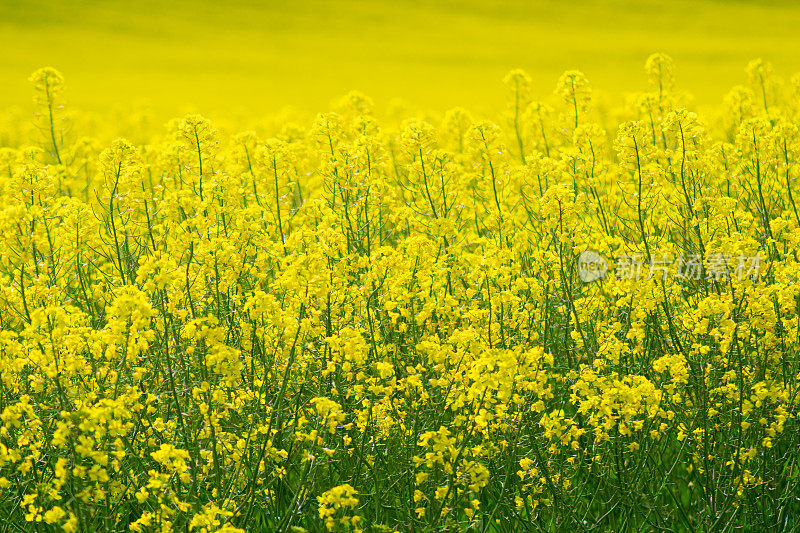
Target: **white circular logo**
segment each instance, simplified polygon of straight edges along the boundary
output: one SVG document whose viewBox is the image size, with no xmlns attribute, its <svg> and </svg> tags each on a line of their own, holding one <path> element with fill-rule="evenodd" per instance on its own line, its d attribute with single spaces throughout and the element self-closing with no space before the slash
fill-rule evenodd
<svg viewBox="0 0 800 533">
<path fill-rule="evenodd" d="M 578 258 L 578 275 L 581 280 L 586 283 L 591 283 L 605 276 L 608 270 L 608 262 L 598 253 L 590 250 L 586 250 L 581 253 Z"/>
</svg>

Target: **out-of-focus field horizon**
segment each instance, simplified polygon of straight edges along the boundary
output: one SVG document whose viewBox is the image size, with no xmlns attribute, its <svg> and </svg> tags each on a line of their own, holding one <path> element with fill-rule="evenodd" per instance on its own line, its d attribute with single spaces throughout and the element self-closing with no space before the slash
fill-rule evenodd
<svg viewBox="0 0 800 533">
<path fill-rule="evenodd" d="M 568 69 L 581 69 L 597 91 L 617 95 L 647 87 L 642 65 L 650 52 L 664 52 L 676 59 L 678 87 L 695 95 L 698 106 L 718 103 L 731 86 L 745 81 L 744 68 L 749 60 L 759 56 L 773 63 L 778 74 L 789 75 L 800 70 L 799 4 L 794 2 L 710 1 L 669 1 L 485 2 L 470 0 L 464 2 L 399 0 L 391 2 L 282 2 L 140 1 L 93 0 L 70 3 L 41 0 L 0 0 L 0 109 L 31 106 L 31 90 L 27 78 L 34 69 L 49 64 L 66 75 L 65 101 L 71 106 L 96 111 L 117 107 L 148 105 L 160 118 L 176 116 L 190 109 L 212 114 L 238 110 L 250 114 L 267 114 L 289 106 L 313 113 L 327 108 L 333 99 L 355 88 L 371 96 L 382 111 L 398 96 L 415 108 L 442 110 L 458 105 L 492 113 L 504 103 L 503 75 L 514 67 L 524 68 L 533 78 L 533 97 L 544 98 L 551 94 L 560 73 Z"/>
</svg>

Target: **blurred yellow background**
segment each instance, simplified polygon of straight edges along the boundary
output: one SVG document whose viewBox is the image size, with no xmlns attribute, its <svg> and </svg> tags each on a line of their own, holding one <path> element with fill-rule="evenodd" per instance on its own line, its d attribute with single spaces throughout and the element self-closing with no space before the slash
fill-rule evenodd
<svg viewBox="0 0 800 533">
<path fill-rule="evenodd" d="M 27 79 L 33 70 L 46 64 L 60 69 L 66 78 L 65 100 L 72 106 L 93 110 L 148 102 L 159 115 L 173 116 L 187 109 L 187 104 L 206 114 L 237 109 L 252 113 L 267 113 L 289 105 L 308 111 L 324 110 L 331 100 L 354 88 L 367 93 L 382 110 L 396 96 L 416 107 L 440 110 L 459 105 L 490 112 L 502 106 L 505 94 L 501 79 L 510 68 L 522 67 L 532 75 L 535 97 L 549 96 L 560 73 L 567 69 L 584 70 L 595 89 L 614 94 L 645 89 L 644 62 L 650 53 L 660 51 L 672 55 L 677 64 L 678 87 L 695 94 L 698 105 L 716 103 L 731 86 L 744 81 L 747 61 L 759 56 L 772 62 L 778 74 L 788 75 L 800 70 L 800 2 L 709 1 L 705 0 L 657 2 L 647 0 L 530 2 L 454 1 L 320 1 L 274 2 L 178 0 L 52 2 L 40 0 L 0 0 L 0 108 L 31 105 L 31 89 Z"/>
</svg>

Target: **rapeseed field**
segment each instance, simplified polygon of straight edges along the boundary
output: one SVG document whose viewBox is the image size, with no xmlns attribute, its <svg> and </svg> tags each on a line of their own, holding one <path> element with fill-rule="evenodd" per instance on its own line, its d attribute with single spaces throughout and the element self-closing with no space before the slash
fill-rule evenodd
<svg viewBox="0 0 800 533">
<path fill-rule="evenodd" d="M 429 33 L 431 6 L 350 4 L 329 30 L 366 26 L 341 48 L 388 38 L 399 58 L 372 49 L 363 64 L 323 60 L 301 48 L 325 41 L 325 34 L 301 44 L 323 4 L 283 7 L 167 4 L 171 19 L 151 19 L 144 4 L 113 25 L 114 2 L 69 6 L 7 2 L 1 40 L 39 41 L 0 66 L 9 75 L 34 58 L 42 63 L 3 85 L 0 123 L 0 483 L 0 531 L 84 532 L 397 531 L 800 531 L 800 210 L 800 73 L 789 30 L 789 4 L 710 3 L 664 5 L 661 34 L 586 44 L 610 24 L 647 18 L 646 11 L 626 3 L 553 4 L 434 6 L 454 19 L 426 58 L 413 36 Z M 585 39 L 571 50 L 510 52 L 529 18 L 568 15 L 574 10 L 576 25 L 557 39 Z M 115 31 L 117 46 L 142 45 L 123 60 L 153 58 L 152 64 L 114 66 L 113 47 L 54 66 L 66 53 L 47 44 L 84 35 L 100 43 Z M 484 51 L 479 38 L 448 57 L 453 35 L 471 28 L 498 40 Z M 260 57 L 256 45 L 289 35 L 287 56 Z M 688 52 L 718 50 L 749 25 L 738 46 L 718 62 Z M 212 55 L 214 20 L 222 30 L 242 22 L 241 31 Z M 188 44 L 164 44 L 171 38 L 204 39 L 210 43 L 190 62 Z M 707 34 L 678 45 L 702 21 L 670 22 L 693 13 L 707 25 Z M 132 104 L 137 92 L 164 79 L 151 104 Z M 416 16 L 420 25 L 406 39 L 380 29 L 405 27 Z M 307 77 L 320 60 L 338 75 Z M 735 81 L 723 90 L 713 76 L 723 71 Z M 676 54 L 641 49 L 660 40 Z M 388 104 L 392 90 L 417 102 Z M 195 91 L 186 88 L 212 76 L 224 77 Z M 598 91 L 591 71 L 612 84 Z M 108 61 L 107 80 L 92 61 Z M 501 68 L 510 60 L 531 68 Z M 170 108 L 178 118 L 159 119 Z"/>
</svg>

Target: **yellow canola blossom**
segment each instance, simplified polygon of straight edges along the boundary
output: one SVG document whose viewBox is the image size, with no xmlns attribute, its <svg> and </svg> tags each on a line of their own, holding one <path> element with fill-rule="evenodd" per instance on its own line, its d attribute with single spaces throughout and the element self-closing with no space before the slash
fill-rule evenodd
<svg viewBox="0 0 800 533">
<path fill-rule="evenodd" d="M 581 71 L 566 71 L 549 99 L 535 100 L 537 80 L 518 68 L 506 76 L 507 104 L 496 118 L 455 107 L 444 113 L 403 111 L 379 121 L 371 98 L 353 91 L 311 121 L 278 117 L 265 123 L 217 122 L 195 113 L 139 132 L 136 143 L 119 137 L 131 126 L 65 107 L 61 96 L 69 78 L 48 67 L 31 76 L 37 110 L 34 127 L 11 112 L 0 117 L 0 443 L 0 515 L 23 531 L 523 531 L 780 529 L 798 515 L 800 371 L 800 209 L 800 76 L 782 80 L 767 61 L 755 60 L 719 106 L 704 113 L 693 108 L 670 57 L 656 53 L 644 63 L 649 89 L 610 107 Z"/>
</svg>

